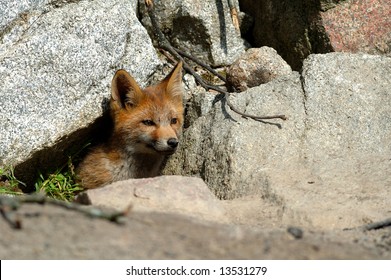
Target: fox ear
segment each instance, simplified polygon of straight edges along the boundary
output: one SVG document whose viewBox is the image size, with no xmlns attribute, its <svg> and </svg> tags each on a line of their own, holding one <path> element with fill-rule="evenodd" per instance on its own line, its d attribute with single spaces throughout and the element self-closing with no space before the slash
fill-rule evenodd
<svg viewBox="0 0 391 280">
<path fill-rule="evenodd" d="M 166 92 L 171 98 L 180 100 L 182 102 L 183 89 L 182 82 L 182 66 L 183 64 L 181 60 L 167 77 L 163 80 L 168 83 L 167 84 L 166 88 Z"/>
<path fill-rule="evenodd" d="M 116 72 L 112 81 L 111 86 L 111 96 L 114 101 L 122 108 L 126 108 L 126 105 L 134 106 L 138 104 L 143 94 L 139 86 L 132 76 L 125 70 L 121 69 Z"/>
</svg>

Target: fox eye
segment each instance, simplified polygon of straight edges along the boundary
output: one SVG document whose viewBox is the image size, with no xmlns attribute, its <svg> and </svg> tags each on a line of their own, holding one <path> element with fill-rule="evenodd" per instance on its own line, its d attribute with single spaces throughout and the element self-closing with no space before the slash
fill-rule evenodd
<svg viewBox="0 0 391 280">
<path fill-rule="evenodd" d="M 152 126 L 156 124 L 151 120 L 143 120 L 142 123 L 147 126 Z"/>
<path fill-rule="evenodd" d="M 172 118 L 171 120 L 171 124 L 177 124 L 178 120 L 177 118 Z"/>
</svg>

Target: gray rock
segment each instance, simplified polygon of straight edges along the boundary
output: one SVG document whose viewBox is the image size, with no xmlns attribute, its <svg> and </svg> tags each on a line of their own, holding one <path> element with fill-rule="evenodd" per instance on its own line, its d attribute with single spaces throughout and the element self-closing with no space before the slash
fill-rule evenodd
<svg viewBox="0 0 391 280">
<path fill-rule="evenodd" d="M 283 113 L 290 119 L 281 123 L 281 130 L 277 125 L 265 124 L 241 117 L 217 102 L 209 113 L 199 118 L 185 131 L 182 148 L 166 166 L 165 174 L 199 175 L 220 198 L 233 198 L 258 193 L 265 201 L 281 207 L 276 213 L 282 221 L 320 228 L 341 228 L 357 226 L 387 217 L 391 198 L 391 124 L 390 120 L 391 112 L 391 58 L 378 56 L 334 53 L 325 55 L 312 55 L 305 61 L 302 78 L 295 72 L 289 76 L 278 78 L 268 83 L 231 96 L 231 102 L 244 112 L 259 115 Z"/>
<path fill-rule="evenodd" d="M 167 1 L 155 0 L 155 11 L 161 29 L 172 43 L 175 46 L 190 53 L 215 66 L 231 64 L 238 56 L 244 52 L 245 48 L 243 39 L 241 39 L 240 34 L 233 26 L 227 1 L 191 0 L 183 0 Z M 142 20 L 143 24 L 147 27 L 152 38 L 154 38 L 151 26 L 150 20 L 146 13 L 144 0 L 139 0 Z"/>
<path fill-rule="evenodd" d="M 291 161 L 291 165 L 280 169 L 270 170 L 268 180 L 271 191 L 269 197 L 264 197 L 269 201 L 274 201 L 281 206 L 280 222 L 320 229 L 341 229 L 358 227 L 375 221 L 379 221 L 389 217 L 389 206 L 391 202 L 391 160 L 385 155 L 361 157 L 353 154 L 348 157 L 341 156 L 337 159 L 318 159 L 318 163 L 298 162 Z"/>
<path fill-rule="evenodd" d="M 22 21 L 24 18 L 26 21 L 28 15 L 32 10 L 36 9 L 40 9 L 44 7 L 54 1 L 48 0 L 34 0 L 18 1 L 14 1 L 0 0 L 0 30 L 4 30 L 11 22 L 15 22 L 17 25 L 17 21 Z"/>
<path fill-rule="evenodd" d="M 307 156 L 311 162 L 339 158 L 347 158 L 352 161 L 359 156 L 364 157 L 370 155 L 391 155 L 391 58 L 362 54 L 348 54 L 338 53 L 336 54 L 312 55 L 303 64 L 303 85 L 306 96 L 306 110 L 307 116 L 305 137 L 308 149 Z"/>
<path fill-rule="evenodd" d="M 180 151 L 171 158 L 165 170 L 168 174 L 196 175 L 201 176 L 218 197 L 226 199 L 254 193 L 268 193 L 267 174 L 271 164 L 280 164 L 293 158 L 298 159 L 301 154 L 302 143 L 301 136 L 304 132 L 305 122 L 304 99 L 299 74 L 295 72 L 288 76 L 278 78 L 267 84 L 252 88 L 245 92 L 230 95 L 230 100 L 238 109 L 249 114 L 264 115 L 286 114 L 289 118 L 286 122 L 276 121 L 268 121 L 263 123 L 243 118 L 226 107 L 222 108 L 221 102 L 216 103 L 214 107 L 209 113 L 196 120 L 190 128 L 185 131 Z"/>
<path fill-rule="evenodd" d="M 88 126 L 98 117 L 102 115 L 102 101 L 110 95 L 109 86 L 115 70 L 125 67 L 142 85 L 159 63 L 157 56 L 146 31 L 138 21 L 135 10 L 137 1 L 116 0 L 112 1 L 84 1 L 54 2 L 50 5 L 43 1 L 30 1 L 28 6 L 16 5 L 9 6 L 5 13 L 9 15 L 2 21 L 2 39 L 0 47 L 0 121 L 2 128 L 0 139 L 0 165 L 16 165 L 36 156 L 37 151 L 41 151 L 59 143 L 60 139 L 68 137 L 67 142 L 69 146 L 72 133 Z M 52 163 L 56 161 L 56 153 L 51 151 L 39 157 L 49 157 Z M 67 144 L 56 148 L 57 153 L 62 154 Z M 39 165 L 43 159 L 39 159 L 29 165 Z M 22 12 L 26 20 L 16 20 Z M 87 139 L 77 139 L 82 142 Z M 34 166 L 35 170 L 40 166 Z"/>
<path fill-rule="evenodd" d="M 231 87 L 235 88 L 236 90 L 243 91 L 249 88 L 257 86 L 268 82 L 280 76 L 288 75 L 292 72 L 291 68 L 277 53 L 273 48 L 265 47 L 260 48 L 253 48 L 249 49 L 232 64 L 227 70 L 227 81 Z"/>
<path fill-rule="evenodd" d="M 337 227 L 351 227 L 382 219 L 388 216 L 387 210 L 391 202 L 391 163 L 390 159 L 391 149 L 391 58 L 361 54 L 352 54 L 334 53 L 322 55 L 311 55 L 304 61 L 303 72 L 303 87 L 306 98 L 305 108 L 306 112 L 305 132 L 303 136 L 305 149 L 303 149 L 305 162 L 300 165 L 309 170 L 287 171 L 283 177 L 274 176 L 276 190 L 279 196 L 283 197 L 290 210 L 286 211 L 287 219 L 295 218 L 318 227 L 332 226 Z M 282 186 L 287 185 L 288 181 L 293 182 L 289 192 Z"/>
<path fill-rule="evenodd" d="M 200 178 L 175 176 L 160 176 L 160 177 L 141 179 L 133 179 L 116 182 L 102 188 L 88 190 L 78 195 L 77 201 L 86 202 L 95 206 L 114 208 L 120 211 L 126 209 L 131 206 L 133 211 L 173 213 L 199 218 L 204 220 L 225 221 L 224 208 L 219 204 L 219 200 L 211 193 L 208 187 Z"/>
</svg>

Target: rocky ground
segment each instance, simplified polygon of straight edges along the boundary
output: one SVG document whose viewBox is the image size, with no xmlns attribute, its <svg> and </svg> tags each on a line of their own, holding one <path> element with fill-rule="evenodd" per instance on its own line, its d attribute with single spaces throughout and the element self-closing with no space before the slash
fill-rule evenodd
<svg viewBox="0 0 391 280">
<path fill-rule="evenodd" d="M 186 215 L 158 212 L 131 211 L 121 225 L 101 219 L 94 219 L 80 213 L 49 205 L 24 204 L 18 213 L 23 225 L 21 229 L 13 229 L 4 219 L 0 219 L 1 236 L 0 243 L 0 259 L 7 259 L 391 259 L 391 232 L 390 228 L 364 232 L 358 229 L 347 230 L 339 229 L 323 229 L 301 226 L 297 224 L 281 223 L 276 214 L 279 209 L 272 205 L 268 205 L 255 196 L 220 202 L 226 211 L 226 219 L 221 222 L 202 219 Z"/>
</svg>

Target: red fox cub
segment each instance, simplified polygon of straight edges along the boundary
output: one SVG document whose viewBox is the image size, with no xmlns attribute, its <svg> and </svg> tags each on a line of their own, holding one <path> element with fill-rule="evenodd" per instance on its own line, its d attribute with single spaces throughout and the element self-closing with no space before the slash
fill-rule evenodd
<svg viewBox="0 0 391 280">
<path fill-rule="evenodd" d="M 124 70 L 118 70 L 113 78 L 111 88 L 110 113 L 114 125 L 112 134 L 108 141 L 92 150 L 81 163 L 77 171 L 78 178 L 85 189 L 100 187 L 113 182 L 126 179 L 152 177 L 159 175 L 161 166 L 165 158 L 175 152 L 179 142 L 179 137 L 182 128 L 184 111 L 182 97 L 182 62 L 179 63 L 166 78 L 156 85 L 141 89 L 135 80 Z"/>
</svg>

